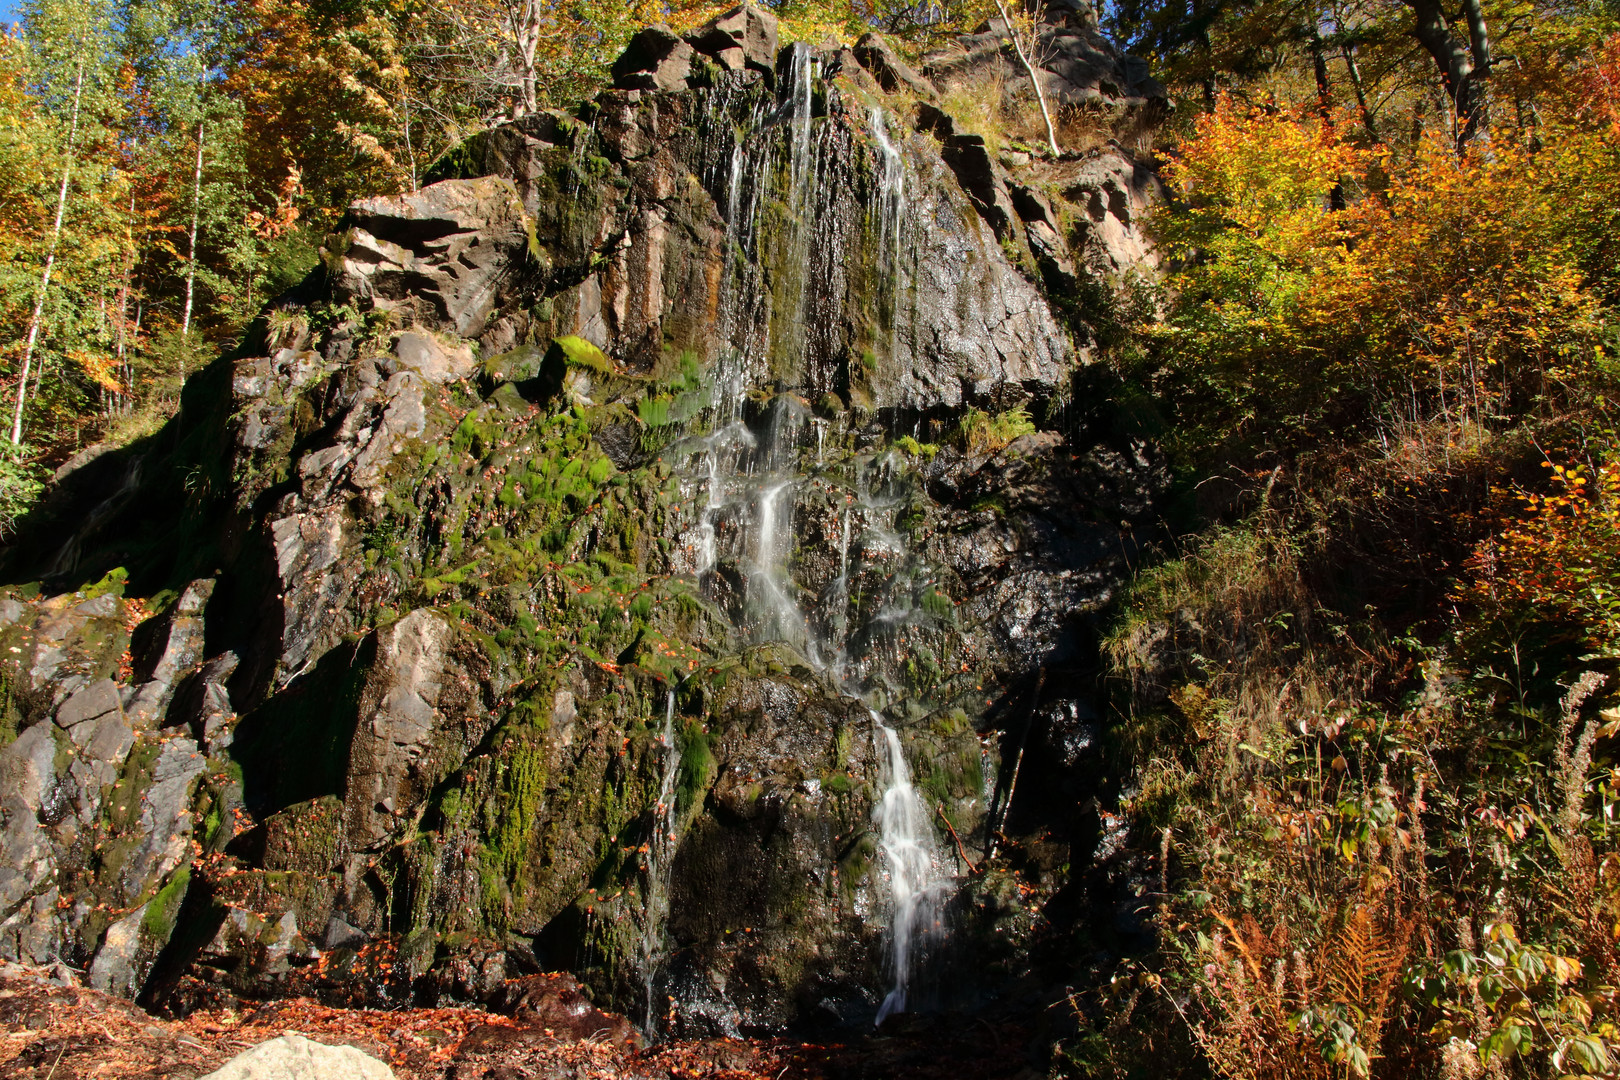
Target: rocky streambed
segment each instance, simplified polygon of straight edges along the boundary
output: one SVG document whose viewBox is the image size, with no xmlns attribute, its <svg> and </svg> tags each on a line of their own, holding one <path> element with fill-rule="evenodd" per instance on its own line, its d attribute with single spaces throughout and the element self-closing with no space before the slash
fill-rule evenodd
<svg viewBox="0 0 1620 1080">
<path fill-rule="evenodd" d="M 0 957 L 76 968 L 91 987 L 176 1018 L 299 996 L 356 1008 L 498 1003 L 517 979 L 563 970 L 650 1038 L 868 1029 L 881 1013 L 980 1009 L 1132 945 L 1146 876 L 1121 853 L 1089 675 L 1094 623 L 1152 522 L 1161 475 L 1148 445 L 1093 404 L 1101 376 L 1088 362 L 1125 275 L 1152 270 L 1140 218 L 1157 191 L 1149 162 L 1117 140 L 1057 159 L 990 145 L 954 120 L 940 91 L 1005 74 L 1009 55 L 991 29 L 915 72 L 875 37 L 852 49 L 778 45 L 771 16 L 745 6 L 685 39 L 649 29 L 615 66 L 615 87 L 568 113 L 539 113 L 476 135 L 437 164 L 422 190 L 354 205 L 305 283 L 267 308 L 238 349 L 189 380 L 178 416 L 149 440 L 69 463 L 46 504 L 6 548 L 0 611 Z M 1161 90 L 1078 14 L 1046 30 L 1065 59 L 1051 74 L 1104 129 L 1139 132 L 1167 107 Z"/>
</svg>

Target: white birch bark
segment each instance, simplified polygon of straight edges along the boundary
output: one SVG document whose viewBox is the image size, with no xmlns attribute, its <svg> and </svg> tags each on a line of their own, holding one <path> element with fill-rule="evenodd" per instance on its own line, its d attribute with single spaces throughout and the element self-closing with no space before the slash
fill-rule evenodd
<svg viewBox="0 0 1620 1080">
<path fill-rule="evenodd" d="M 24 348 L 21 376 L 18 387 L 11 441 L 20 446 L 22 442 L 24 405 L 26 400 L 32 355 L 36 344 L 49 284 L 61 234 L 76 145 L 76 135 L 82 97 L 84 66 L 81 60 L 77 69 L 66 157 L 64 161 L 53 228 Z"/>
<path fill-rule="evenodd" d="M 199 119 L 197 130 L 197 151 L 195 161 L 193 193 L 193 208 L 189 232 L 188 264 L 186 277 L 182 329 L 182 339 L 189 337 L 189 327 L 192 316 L 195 274 L 197 261 L 197 239 L 200 210 L 200 191 L 202 175 L 205 125 L 203 120 Z M 182 359 L 182 375 L 184 372 L 184 360 Z"/>
<path fill-rule="evenodd" d="M 1056 139 L 1054 127 L 1039 73 L 1027 54 L 1016 29 L 1002 0 L 994 0 L 1007 34 L 1034 87 L 1047 134 L 1050 151 L 1053 157 L 1059 156 L 1060 152 Z"/>
</svg>

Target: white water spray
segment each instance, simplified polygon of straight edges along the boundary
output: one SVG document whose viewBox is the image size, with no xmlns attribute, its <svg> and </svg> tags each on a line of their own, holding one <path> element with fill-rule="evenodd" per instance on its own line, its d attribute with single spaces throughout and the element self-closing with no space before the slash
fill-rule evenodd
<svg viewBox="0 0 1620 1080">
<path fill-rule="evenodd" d="M 641 931 L 638 948 L 646 1000 L 645 1025 L 647 1036 L 652 1037 L 657 1032 L 657 1017 L 653 1001 L 657 970 L 666 955 L 665 931 L 669 910 L 669 890 L 677 830 L 676 782 L 680 765 L 680 752 L 674 729 L 675 691 L 672 686 L 667 694 L 665 716 L 661 739 L 662 755 L 662 777 L 645 867 L 647 877 Z"/>
<path fill-rule="evenodd" d="M 920 952 L 939 939 L 942 933 L 942 901 L 949 882 L 934 836 L 928 808 L 911 783 L 910 772 L 898 734 L 872 711 L 883 792 L 872 814 L 879 831 L 881 851 L 889 882 L 892 908 L 889 927 L 888 958 L 892 983 L 874 1022 L 880 1025 L 889 1015 L 906 1010 L 915 963 Z"/>
<path fill-rule="evenodd" d="M 714 368 L 714 432 L 699 444 L 707 474 L 696 486 L 707 493 L 696 536 L 699 581 L 710 595 L 730 601 L 726 579 L 712 573 L 722 561 L 733 560 L 746 580 L 743 622 L 754 642 L 784 641 L 856 698 L 868 676 L 880 680 L 886 660 L 876 655 L 870 639 L 898 650 L 897 632 L 919 616 L 902 580 L 912 559 L 894 520 L 906 501 L 897 481 L 900 458 L 884 453 L 857 464 L 852 493 L 840 510 L 838 578 L 822 596 L 832 609 L 812 622 L 801 607 L 793 569 L 795 499 L 814 497 L 800 454 L 825 468 L 826 427 L 814 420 L 815 438 L 801 447 L 804 405 L 780 394 L 758 445 L 742 422 L 748 388 L 788 384 L 800 376 L 770 366 L 803 354 L 813 252 L 825 267 L 845 264 L 816 232 L 824 207 L 825 135 L 819 143 L 813 121 L 815 66 L 813 52 L 801 43 L 792 48 L 781 105 L 767 118 L 759 112 L 728 150 L 717 149 L 713 175 L 725 174 L 726 262 L 718 315 L 722 352 Z M 877 1021 L 908 1008 L 923 959 L 942 934 L 943 902 L 952 880 L 934 833 L 931 810 L 914 788 L 899 735 L 871 710 L 881 798 L 872 810 L 888 907 L 886 950 L 889 984 Z M 871 130 L 880 158 L 872 217 L 892 356 L 910 287 L 905 268 L 907 158 L 888 130 L 882 111 L 870 112 Z M 760 270 L 760 208 L 784 201 L 790 213 L 776 256 L 784 278 L 773 285 Z M 861 583 L 859 603 L 852 602 L 852 575 Z"/>
</svg>

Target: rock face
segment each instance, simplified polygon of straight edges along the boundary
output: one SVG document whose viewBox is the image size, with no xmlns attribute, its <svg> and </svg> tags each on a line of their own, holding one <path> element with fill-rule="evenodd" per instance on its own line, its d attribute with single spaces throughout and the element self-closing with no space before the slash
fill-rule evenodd
<svg viewBox="0 0 1620 1080">
<path fill-rule="evenodd" d="M 482 333 L 507 281 L 521 273 L 527 236 L 522 208 L 511 185 L 494 178 L 437 183 L 399 198 L 363 200 L 349 210 L 350 227 L 328 251 L 335 297 L 389 312 L 409 304 L 411 319 L 430 329 L 445 329 L 467 338 Z"/>
<path fill-rule="evenodd" d="M 296 992 L 353 1004 L 471 998 L 596 1024 L 584 998 L 522 981 L 561 968 L 652 1032 L 735 1033 L 807 1022 L 868 1024 L 904 964 L 919 985 L 957 985 L 968 999 L 1028 969 L 1017 950 L 1035 919 L 1004 864 L 967 876 L 991 831 L 1008 829 L 1009 757 L 1035 739 L 1062 745 L 1069 773 L 1087 768 L 1082 702 L 1090 616 L 1107 602 L 1162 480 L 1149 447 L 1086 410 L 1093 315 L 1116 284 L 1153 264 L 1138 225 L 1155 192 L 1151 169 L 1120 148 L 1053 160 L 993 151 L 931 100 L 931 87 L 876 38 L 849 52 L 777 47 L 774 18 L 745 5 L 683 39 L 655 27 L 635 37 L 607 91 L 570 114 L 537 114 L 478 134 L 443 158 L 421 191 L 356 203 L 326 246 L 323 266 L 186 390 L 186 428 L 78 466 L 7 552 L 0 601 L 0 957 L 75 964 L 98 986 L 170 1011 Z M 964 928 L 955 944 L 896 956 L 893 849 L 873 807 L 898 789 L 880 729 L 902 742 L 929 890 Z M 975 959 L 945 980 L 950 955 Z"/>
</svg>

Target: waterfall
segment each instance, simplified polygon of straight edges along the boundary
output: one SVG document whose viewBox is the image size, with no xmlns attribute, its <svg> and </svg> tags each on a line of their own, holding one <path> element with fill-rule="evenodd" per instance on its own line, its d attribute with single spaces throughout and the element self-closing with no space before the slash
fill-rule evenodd
<svg viewBox="0 0 1620 1080">
<path fill-rule="evenodd" d="M 795 586 L 786 563 L 791 549 L 793 500 L 796 487 L 802 480 L 797 461 L 798 441 L 802 426 L 802 406 L 785 394 L 776 400 L 763 462 L 767 473 L 761 480 L 757 494 L 757 510 L 753 524 L 754 556 L 748 576 L 748 614 L 756 640 L 783 640 L 794 646 L 819 670 L 822 666 L 818 645 L 808 620 L 795 599 Z"/>
<path fill-rule="evenodd" d="M 877 1014 L 876 1025 L 891 1015 L 906 1010 L 916 952 L 937 940 L 942 934 L 941 905 L 949 881 L 935 840 L 927 805 L 915 791 L 899 736 L 872 710 L 883 793 L 873 812 L 879 828 L 881 852 L 886 863 L 893 909 L 888 930 L 888 956 L 892 985 Z"/>
<path fill-rule="evenodd" d="M 737 476 L 741 457 L 756 446 L 755 437 L 741 421 L 733 420 L 697 442 L 697 450 L 703 454 L 706 469 L 704 506 L 699 519 L 697 543 L 698 551 L 696 573 L 700 583 L 717 565 L 719 555 L 718 538 L 718 521 L 733 503 L 732 488 Z"/>
<path fill-rule="evenodd" d="M 669 910 L 669 891 L 677 825 L 676 784 L 680 763 L 680 752 L 674 727 L 675 709 L 675 692 L 673 685 L 668 691 L 661 739 L 662 755 L 662 776 L 645 866 L 646 881 L 638 950 L 645 998 L 645 1033 L 649 1038 L 656 1035 L 658 1024 L 654 1001 L 657 971 L 666 955 L 665 932 Z"/>
<path fill-rule="evenodd" d="M 871 128 L 882 158 L 879 188 L 879 262 L 886 274 L 887 310 L 889 325 L 889 351 L 891 358 L 898 354 L 899 330 L 902 320 L 901 303 L 906 290 L 902 261 L 902 233 L 905 216 L 905 163 L 900 151 L 889 135 L 882 110 L 874 105 L 869 112 Z"/>
<path fill-rule="evenodd" d="M 827 420 L 812 420 L 814 439 L 805 431 L 807 404 L 788 388 L 806 386 L 803 358 L 812 321 L 830 316 L 811 301 L 834 286 L 813 278 L 813 253 L 823 267 L 841 263 L 840 248 L 817 234 L 826 198 L 823 174 L 833 162 L 814 121 L 815 59 L 803 43 L 792 48 L 776 110 L 765 116 L 756 109 L 727 146 L 717 141 L 712 159 L 716 202 L 725 208 L 725 252 L 718 312 L 721 353 L 712 375 L 711 433 L 689 442 L 689 491 L 703 498 L 692 539 L 699 587 L 714 600 L 733 605 L 736 575 L 746 588 L 737 622 L 753 642 L 783 641 L 854 700 L 885 697 L 894 691 L 899 632 L 918 618 L 912 596 L 921 574 L 894 520 L 906 501 L 905 459 L 883 446 L 856 457 L 852 475 L 828 470 Z M 888 985 L 877 1021 L 907 1008 L 920 962 L 942 933 L 942 903 L 952 879 L 933 832 L 932 811 L 914 789 L 900 734 L 870 707 L 880 793 L 871 814 L 888 894 L 885 939 Z M 866 210 L 878 241 L 875 263 L 891 356 L 894 352 L 907 286 L 904 262 L 906 159 L 876 108 L 869 124 L 879 160 L 876 189 Z M 822 612 L 806 612 L 799 599 L 806 592 L 795 578 L 796 502 L 815 487 L 839 493 L 837 576 L 821 588 Z M 761 206 L 788 207 L 782 233 L 761 234 Z M 749 389 L 777 389 L 762 418 L 745 410 Z M 774 283 L 761 267 L 769 250 L 778 257 Z M 657 849 L 648 870 L 662 866 L 667 853 Z M 772 356 L 802 358 L 778 369 Z M 737 575 L 716 573 L 723 564 L 736 567 Z M 671 748 L 665 764 L 679 761 Z"/>
<path fill-rule="evenodd" d="M 872 130 L 883 158 L 883 167 L 880 182 L 880 235 L 882 239 L 882 256 L 891 274 L 898 274 L 900 239 L 900 232 L 905 208 L 904 185 L 904 164 L 899 151 L 889 136 L 881 109 L 874 106 L 870 111 Z"/>
</svg>

